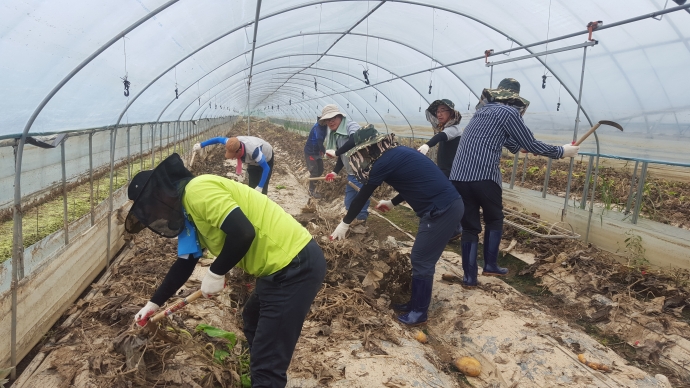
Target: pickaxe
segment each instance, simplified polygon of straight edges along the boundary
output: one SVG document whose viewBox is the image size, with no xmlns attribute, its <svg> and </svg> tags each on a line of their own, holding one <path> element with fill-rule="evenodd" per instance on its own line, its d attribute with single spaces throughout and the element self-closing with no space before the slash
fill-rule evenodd
<svg viewBox="0 0 690 388">
<path fill-rule="evenodd" d="M 603 124 L 606 125 L 612 126 L 620 130 L 621 131 L 623 131 L 623 127 L 619 124 L 615 122 L 606 120 L 600 120 L 584 134 L 577 141 L 572 143 L 573 145 L 578 146 L 589 136 L 595 131 L 599 128 L 599 126 Z"/>
</svg>

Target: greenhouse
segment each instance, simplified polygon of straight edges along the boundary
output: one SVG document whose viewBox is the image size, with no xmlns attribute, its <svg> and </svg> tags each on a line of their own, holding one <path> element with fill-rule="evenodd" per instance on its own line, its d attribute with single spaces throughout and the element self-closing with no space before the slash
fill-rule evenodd
<svg viewBox="0 0 690 388">
<path fill-rule="evenodd" d="M 557 387 L 690 387 L 690 8 L 687 0 L 567 1 L 258 0 L 8 1 L 0 3 L 0 293 L 0 387 Z"/>
</svg>

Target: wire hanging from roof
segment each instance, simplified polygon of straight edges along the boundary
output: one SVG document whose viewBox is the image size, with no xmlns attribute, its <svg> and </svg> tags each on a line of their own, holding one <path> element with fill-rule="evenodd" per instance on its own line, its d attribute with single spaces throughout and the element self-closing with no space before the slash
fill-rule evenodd
<svg viewBox="0 0 690 388">
<path fill-rule="evenodd" d="M 542 76 L 542 89 L 546 89 L 546 82 L 548 70 L 546 66 L 546 64 L 548 57 L 548 40 L 550 29 L 550 24 L 551 6 L 552 2 L 553 1 L 549 0 L 548 16 L 547 23 L 547 31 L 546 38 L 547 42 L 545 46 L 545 49 L 546 53 L 544 59 L 544 72 Z"/>
<path fill-rule="evenodd" d="M 174 70 L 175 74 L 175 99 L 177 99 L 179 98 L 178 87 L 176 75 L 176 65 Z"/>
<path fill-rule="evenodd" d="M 129 93 L 130 81 L 128 81 L 128 75 L 126 61 L 126 37 L 124 36 L 121 38 L 123 39 L 124 61 L 124 65 L 125 73 L 124 77 L 121 77 L 124 87 L 124 95 L 125 97 L 129 97 L 130 91 Z"/>
<path fill-rule="evenodd" d="M 435 8 L 432 8 L 432 43 L 431 58 L 431 62 L 430 67 L 434 67 L 433 65 L 435 61 L 434 58 L 434 52 L 435 30 Z M 431 95 L 432 89 L 433 70 L 431 70 L 430 73 L 430 79 L 428 91 L 428 94 Z"/>
</svg>

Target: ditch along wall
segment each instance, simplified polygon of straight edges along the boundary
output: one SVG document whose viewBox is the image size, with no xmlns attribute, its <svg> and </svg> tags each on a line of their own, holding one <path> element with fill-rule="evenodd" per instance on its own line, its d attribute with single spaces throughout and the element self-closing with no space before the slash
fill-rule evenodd
<svg viewBox="0 0 690 388">
<path fill-rule="evenodd" d="M 17 360 L 24 358 L 82 293 L 106 267 L 106 259 L 108 223 L 107 216 L 108 200 L 98 204 L 94 226 L 90 226 L 90 213 L 70 225 L 69 234 L 69 244 L 64 245 L 64 230 L 57 231 L 25 251 L 35 256 L 40 256 L 40 250 L 56 243 L 63 244 L 61 248 L 53 252 L 42 260 L 40 266 L 32 269 L 30 274 L 18 282 L 17 294 Z M 11 290 L 0 293 L 0 334 L 0 369 L 10 367 L 12 305 Z M 113 256 L 124 246 L 124 225 L 118 225 L 117 218 L 118 211 L 114 211 L 111 217 L 111 243 L 110 251 Z M 114 209 L 117 209 L 127 201 L 126 185 L 113 193 Z"/>
<path fill-rule="evenodd" d="M 664 224 L 640 218 L 636 224 L 631 223 L 629 215 L 624 221 L 624 214 L 616 211 L 605 211 L 600 207 L 594 206 L 588 241 L 600 248 L 613 253 L 623 254 L 626 247 L 626 232 L 630 231 L 633 235 L 640 236 L 642 245 L 645 250 L 645 257 L 652 265 L 665 268 L 674 267 L 690 269 L 690 231 Z M 503 189 L 503 199 L 505 207 L 515 207 L 520 211 L 539 214 L 542 220 L 552 223 L 560 222 L 564 199 L 550 194 L 543 198 L 541 192 L 518 187 L 511 189 L 504 182 Z M 584 242 L 590 209 L 581 209 L 569 205 L 565 222 L 569 223 Z"/>
</svg>

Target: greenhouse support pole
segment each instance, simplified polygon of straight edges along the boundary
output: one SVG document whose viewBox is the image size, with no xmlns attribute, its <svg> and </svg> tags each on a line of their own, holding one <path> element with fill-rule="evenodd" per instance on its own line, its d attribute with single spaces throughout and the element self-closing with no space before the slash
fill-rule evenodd
<svg viewBox="0 0 690 388">
<path fill-rule="evenodd" d="M 66 183 L 66 171 L 65 150 L 65 146 L 66 140 L 60 143 L 61 153 L 61 160 L 62 180 L 63 202 L 63 217 L 64 239 L 65 245 L 69 245 L 68 220 L 67 192 Z"/>
<path fill-rule="evenodd" d="M 10 376 L 12 380 L 16 380 L 16 367 L 17 363 L 16 346 L 17 316 L 17 289 L 18 285 L 20 266 L 23 260 L 23 244 L 22 227 L 21 206 L 15 203 L 13 211 L 13 250 L 11 266 L 11 324 L 10 345 L 11 349 L 10 359 L 11 369 Z M 13 147 L 15 159 L 15 174 L 19 174 L 20 170 L 17 159 L 19 142 L 15 140 L 15 144 Z M 16 184 L 18 180 L 15 180 L 15 199 L 20 198 L 20 187 Z"/>
<path fill-rule="evenodd" d="M 637 176 L 638 167 L 640 162 L 636 160 L 634 170 L 632 175 L 628 198 L 626 203 L 626 207 L 624 213 L 624 215 L 628 215 L 630 211 L 630 208 L 632 204 L 632 200 L 633 192 L 635 184 L 635 180 Z"/>
<path fill-rule="evenodd" d="M 95 222 L 94 206 L 93 187 L 93 145 L 93 137 L 94 131 L 89 132 L 89 171 L 90 193 L 90 218 L 91 226 L 94 226 Z"/>
<path fill-rule="evenodd" d="M 160 156 L 161 162 L 164 158 L 163 157 L 163 148 L 164 148 L 163 144 L 163 140 L 162 136 L 163 132 L 163 123 L 160 124 L 159 133 L 159 140 Z"/>
<path fill-rule="evenodd" d="M 166 142 L 167 156 L 169 156 L 171 152 L 171 150 L 169 146 L 171 142 L 170 133 L 170 122 L 168 122 L 167 125 L 167 131 Z"/>
<path fill-rule="evenodd" d="M 596 158 L 595 167 L 594 180 L 592 186 L 592 192 L 589 207 L 589 211 L 587 227 L 585 237 L 585 244 L 589 243 L 588 242 L 588 238 L 591 225 L 591 221 L 593 213 L 593 209 L 596 192 L 596 188 L 598 179 L 599 168 L 600 154 L 600 145 L 597 133 L 595 131 L 594 133 L 596 148 Z"/>
<path fill-rule="evenodd" d="M 144 124 L 140 125 L 140 131 L 139 129 L 140 139 L 139 141 L 140 145 L 140 170 L 138 171 L 142 171 L 143 169 L 143 125 Z"/>
<path fill-rule="evenodd" d="M 128 126 L 126 131 L 127 139 L 127 178 L 128 184 L 131 180 L 131 174 L 130 153 L 130 131 L 131 127 Z"/>
<path fill-rule="evenodd" d="M 594 155 L 590 155 L 584 184 L 582 197 L 581 201 L 580 206 L 581 209 L 585 209 L 587 201 L 588 192 L 590 185 L 590 181 L 592 170 L 592 166 L 594 162 Z"/>
<path fill-rule="evenodd" d="M 510 184 L 510 189 L 513 189 L 515 181 L 517 169 L 517 165 L 519 161 L 519 152 L 515 154 L 515 156 L 513 162 L 511 177 Z"/>
<path fill-rule="evenodd" d="M 523 170 L 521 180 L 521 186 L 524 187 L 524 183 L 526 175 L 527 170 L 528 158 L 529 153 L 525 153 L 525 155 L 523 163 Z"/>
<path fill-rule="evenodd" d="M 494 68 L 493 64 L 491 67 L 490 65 L 490 80 L 489 89 L 493 88 L 492 87 L 493 71 L 493 66 Z"/>
<path fill-rule="evenodd" d="M 108 270 L 110 262 L 111 246 L 111 235 L 112 225 L 111 218 L 113 210 L 113 186 L 114 164 L 115 143 L 116 137 L 116 128 L 112 128 L 110 134 L 110 171 L 109 194 L 109 204 L 107 216 L 108 223 L 107 234 L 107 242 L 105 262 L 105 269 Z"/>
<path fill-rule="evenodd" d="M 152 124 L 151 126 L 150 124 L 151 138 L 151 169 L 153 169 L 155 165 L 155 130 L 156 124 Z"/>
<path fill-rule="evenodd" d="M 581 106 L 581 102 L 584 78 L 585 73 L 587 46 L 585 46 L 583 50 L 583 58 L 582 63 L 580 83 L 577 104 L 577 110 L 573 135 L 573 142 L 577 141 L 577 134 L 579 125 L 579 121 Z M 561 220 L 562 222 L 567 214 L 567 209 L 570 193 L 574 163 L 574 157 L 570 157 L 570 162 L 565 196 L 564 207 L 562 211 Z"/>
<path fill-rule="evenodd" d="M 247 135 L 250 136 L 250 111 L 249 107 L 251 86 L 252 79 L 253 65 L 255 54 L 257 36 L 258 30 L 258 26 L 260 18 L 260 12 L 262 0 L 258 0 L 257 2 L 252 43 L 252 50 L 250 64 L 249 74 L 247 80 L 247 102 L 246 106 L 247 112 Z"/>
<path fill-rule="evenodd" d="M 644 192 L 644 186 L 646 178 L 647 172 L 648 162 L 643 162 L 640 177 L 638 184 L 635 206 L 633 210 L 632 223 L 637 224 L 638 217 L 641 210 L 642 204 L 642 200 Z"/>
<path fill-rule="evenodd" d="M 548 187 L 550 176 L 551 169 L 552 165 L 552 158 L 548 158 L 545 175 L 542 193 L 542 198 L 546 198 L 547 193 L 548 191 Z"/>
</svg>

